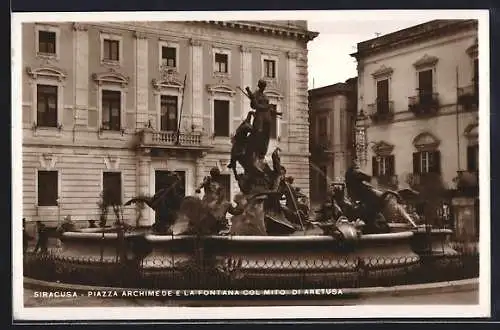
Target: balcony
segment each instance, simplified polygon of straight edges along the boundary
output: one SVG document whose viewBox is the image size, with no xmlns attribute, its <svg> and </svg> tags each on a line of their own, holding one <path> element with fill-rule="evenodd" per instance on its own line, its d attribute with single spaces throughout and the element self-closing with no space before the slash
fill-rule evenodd
<svg viewBox="0 0 500 330">
<path fill-rule="evenodd" d="M 150 129 L 144 129 L 139 132 L 139 147 L 146 148 L 176 149 L 199 150 L 207 149 L 211 148 L 206 137 L 200 132 L 180 132 L 178 139 L 176 132 L 169 132 L 157 131 Z"/>
<path fill-rule="evenodd" d="M 376 176 L 377 184 L 379 187 L 383 187 L 388 189 L 397 190 L 399 182 L 398 181 L 398 177 L 395 175 L 383 175 L 381 176 Z"/>
<path fill-rule="evenodd" d="M 457 171 L 456 186 L 457 184 L 457 191 L 466 194 L 470 194 L 474 195 L 477 194 L 479 187 L 479 171 Z"/>
<path fill-rule="evenodd" d="M 461 88 L 458 89 L 458 103 L 463 106 L 465 110 L 469 111 L 473 110 L 477 110 L 478 106 L 478 87 L 477 83 L 472 85 Z"/>
<path fill-rule="evenodd" d="M 393 120 L 394 116 L 394 101 L 378 101 L 374 104 L 368 104 L 368 110 L 370 114 L 370 117 L 374 123 L 378 123 L 389 122 Z"/>
<path fill-rule="evenodd" d="M 436 114 L 439 109 L 439 100 L 438 93 L 422 93 L 416 96 L 409 97 L 409 111 L 413 112 L 417 116 L 431 116 Z"/>
</svg>

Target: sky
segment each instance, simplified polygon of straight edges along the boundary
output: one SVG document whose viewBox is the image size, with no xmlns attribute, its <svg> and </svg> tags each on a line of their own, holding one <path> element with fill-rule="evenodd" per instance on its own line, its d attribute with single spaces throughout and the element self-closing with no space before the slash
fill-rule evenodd
<svg viewBox="0 0 500 330">
<path fill-rule="evenodd" d="M 393 32 L 426 22 L 432 19 L 417 17 L 414 19 L 402 19 L 398 20 L 393 18 L 386 20 L 383 19 L 375 20 L 344 21 L 308 20 L 308 29 L 319 33 L 318 37 L 308 43 L 308 62 L 309 78 L 308 76 L 309 89 L 321 87 L 345 81 L 346 79 L 357 76 L 356 67 L 356 60 L 348 54 L 356 52 L 356 47 L 357 43 L 377 37 L 377 34 L 381 35 Z"/>
</svg>

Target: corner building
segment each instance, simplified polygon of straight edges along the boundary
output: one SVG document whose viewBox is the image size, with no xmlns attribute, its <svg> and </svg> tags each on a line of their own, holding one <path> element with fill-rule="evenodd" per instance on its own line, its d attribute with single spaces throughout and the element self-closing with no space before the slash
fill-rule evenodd
<svg viewBox="0 0 500 330">
<path fill-rule="evenodd" d="M 188 21 L 182 22 L 145 22 L 23 23 L 22 127 L 23 134 L 23 215 L 29 221 L 56 222 L 69 214 L 74 221 L 98 220 L 98 195 L 105 189 L 111 189 L 113 198 L 122 203 L 137 195 L 152 195 L 161 185 L 166 171 L 177 171 L 184 179 L 186 196 L 194 194 L 195 187 L 214 165 L 223 171 L 226 188 L 232 198 L 239 188 L 226 167 L 230 159 L 231 135 L 250 109 L 250 102 L 237 88 L 249 86 L 254 89 L 259 78 L 266 78 L 268 99 L 284 115 L 273 124 L 269 152 L 278 146 L 282 149 L 282 162 L 304 192 L 309 193 L 307 66 L 307 43 L 318 34 L 307 30 L 306 21 Z M 124 208 L 124 218 L 131 224 L 145 226 L 153 224 L 154 212 L 148 209 L 140 210 L 131 205 Z M 176 133 L 178 128 L 180 132 L 177 144 Z"/>
</svg>

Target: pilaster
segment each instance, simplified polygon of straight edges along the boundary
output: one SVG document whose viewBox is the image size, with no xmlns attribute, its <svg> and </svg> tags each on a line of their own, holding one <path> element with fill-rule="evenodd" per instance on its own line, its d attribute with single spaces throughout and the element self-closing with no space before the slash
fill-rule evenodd
<svg viewBox="0 0 500 330">
<path fill-rule="evenodd" d="M 201 42 L 198 40 L 192 39 L 190 40 L 191 66 L 192 64 L 191 70 L 192 96 L 192 123 L 194 127 L 195 131 L 201 131 L 203 126 L 203 50 Z"/>
<path fill-rule="evenodd" d="M 76 101 L 75 108 L 76 113 L 75 126 L 87 127 L 88 121 L 88 110 L 89 88 L 89 45 L 88 28 L 86 25 L 78 23 L 74 23 L 73 26 L 75 45 L 75 97 Z"/>
<path fill-rule="evenodd" d="M 149 63 L 148 54 L 148 40 L 146 34 L 137 33 L 135 34 L 136 42 L 136 77 L 137 81 L 136 92 L 137 107 L 136 126 L 138 128 L 142 128 L 148 125 L 148 96 L 149 90 L 148 61 Z"/>
<path fill-rule="evenodd" d="M 241 62 L 241 88 L 249 87 L 253 88 L 252 63 L 252 54 L 249 48 L 244 46 L 240 46 Z M 250 100 L 244 95 L 240 92 L 241 102 L 241 116 L 242 120 L 246 118 L 247 113 L 251 110 L 250 107 Z"/>
</svg>

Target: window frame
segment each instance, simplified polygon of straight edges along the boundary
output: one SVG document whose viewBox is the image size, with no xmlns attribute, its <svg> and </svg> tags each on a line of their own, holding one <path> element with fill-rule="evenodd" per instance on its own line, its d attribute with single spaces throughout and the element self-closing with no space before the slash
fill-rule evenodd
<svg viewBox="0 0 500 330">
<path fill-rule="evenodd" d="M 58 110 L 59 112 L 58 99 L 58 89 L 59 89 L 57 85 L 47 84 L 36 84 L 36 105 L 37 103 L 36 110 L 36 119 L 37 125 L 38 127 L 49 128 L 57 128 L 59 125 Z M 43 86 L 55 88 L 55 121 L 54 125 L 40 125 L 38 116 L 40 112 L 39 110 L 40 102 L 39 96 L 40 94 L 39 88 Z M 45 113 L 47 112 L 48 108 L 48 106 L 46 110 L 45 108 Z M 45 103 L 47 103 L 47 99 L 45 99 Z M 47 95 L 49 94 L 44 94 Z"/>
<path fill-rule="evenodd" d="M 213 137 L 217 139 L 226 139 L 231 137 L 232 131 L 232 118 L 231 114 L 232 114 L 231 100 L 227 98 L 220 96 L 216 96 L 211 100 L 212 106 L 212 129 Z M 216 101 L 220 101 L 227 102 L 228 106 L 228 114 L 227 118 L 228 130 L 228 134 L 227 136 L 223 135 L 216 135 L 216 131 L 215 124 L 216 123 L 215 116 L 216 112 L 215 105 Z"/>
<path fill-rule="evenodd" d="M 42 168 L 37 168 L 35 171 L 35 205 L 37 209 L 56 209 L 60 207 L 61 201 L 61 179 L 62 175 L 60 170 L 56 169 L 52 166 L 45 166 Z M 51 172 L 49 171 L 56 172 L 57 174 L 57 192 L 56 205 L 39 205 L 39 172 Z"/>
<path fill-rule="evenodd" d="M 271 54 L 261 54 L 261 77 L 262 77 L 267 80 L 277 81 L 279 78 L 279 57 L 275 55 Z M 267 61 L 274 61 L 275 65 L 275 77 L 268 77 L 266 74 L 266 67 L 265 62 Z"/>
<path fill-rule="evenodd" d="M 163 93 L 159 93 L 159 113 L 158 126 L 158 130 L 162 132 L 176 132 L 179 128 L 179 123 L 180 117 L 179 119 L 180 111 L 180 106 L 179 95 L 174 93 L 162 92 Z M 174 130 L 163 130 L 161 126 L 162 124 L 162 97 L 165 97 L 164 96 L 168 98 L 169 97 L 175 97 L 176 99 L 176 126 Z"/>
<path fill-rule="evenodd" d="M 230 49 L 213 47 L 212 50 L 212 67 L 213 75 L 216 76 L 220 76 L 228 78 L 231 76 L 232 72 L 231 68 L 232 62 L 231 53 L 232 53 Z M 216 55 L 218 54 L 227 55 L 227 72 L 222 72 L 218 71 L 218 63 L 216 60 Z"/>
<path fill-rule="evenodd" d="M 170 41 L 160 40 L 158 44 L 158 58 L 159 68 L 172 69 L 179 71 L 180 58 L 179 55 L 179 44 Z M 176 49 L 175 50 L 175 66 L 173 66 L 163 65 L 163 60 L 162 53 L 163 47 L 172 48 Z"/>
<path fill-rule="evenodd" d="M 104 131 L 117 132 L 119 132 L 124 129 L 123 121 L 124 121 L 122 117 L 124 115 L 122 102 L 123 102 L 123 98 L 122 91 L 118 89 L 109 88 L 109 86 L 104 86 L 100 91 L 101 96 L 100 101 L 101 118 L 100 123 L 100 129 Z M 104 128 L 103 121 L 104 118 L 103 113 L 104 109 L 103 104 L 103 100 L 104 92 L 107 92 L 106 91 L 119 94 L 119 127 L 117 130 L 111 128 L 111 124 L 108 128 Z M 112 117 L 110 112 L 109 117 L 111 122 Z"/>
<path fill-rule="evenodd" d="M 49 58 L 59 60 L 60 58 L 60 29 L 58 26 L 39 24 L 35 24 L 35 43 L 36 57 L 43 58 Z M 40 52 L 40 47 L 39 33 L 40 31 L 49 32 L 55 33 L 55 53 L 50 53 Z"/>
<path fill-rule="evenodd" d="M 100 33 L 100 61 L 102 65 L 106 65 L 121 66 L 123 63 L 123 38 L 121 35 L 109 33 Z M 105 59 L 104 54 L 105 54 L 104 49 L 104 41 L 107 40 L 118 41 L 118 60 L 115 60 Z"/>
</svg>

